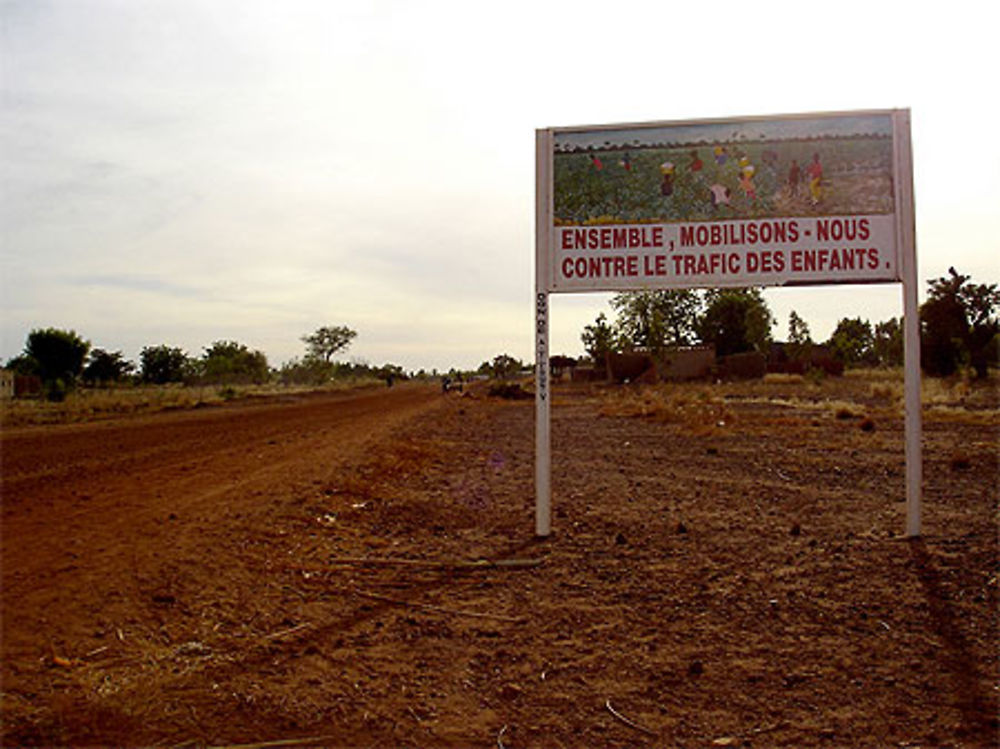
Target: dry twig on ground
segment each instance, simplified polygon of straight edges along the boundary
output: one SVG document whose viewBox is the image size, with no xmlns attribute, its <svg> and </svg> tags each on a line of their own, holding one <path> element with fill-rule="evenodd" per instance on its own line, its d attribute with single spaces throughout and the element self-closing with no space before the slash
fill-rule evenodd
<svg viewBox="0 0 1000 749">
<path fill-rule="evenodd" d="M 610 702 L 610 698 L 606 702 L 606 708 L 617 719 L 630 727 L 652 736 L 657 736 L 656 732 L 631 720 L 623 715 L 613 708 Z"/>
<path fill-rule="evenodd" d="M 272 749 L 280 747 L 286 747 L 305 746 L 319 744 L 335 740 L 336 736 L 318 736 L 286 739 L 247 744 L 227 745 L 221 745 L 208 748 L 210 749 Z"/>
</svg>

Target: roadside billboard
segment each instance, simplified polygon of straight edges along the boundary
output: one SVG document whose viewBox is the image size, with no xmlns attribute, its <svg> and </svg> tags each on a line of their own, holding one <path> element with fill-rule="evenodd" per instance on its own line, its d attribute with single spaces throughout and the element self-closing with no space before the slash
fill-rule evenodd
<svg viewBox="0 0 1000 749">
<path fill-rule="evenodd" d="M 544 183 L 537 186 L 541 221 L 539 269 L 546 292 L 609 291 L 666 288 L 727 287 L 892 282 L 901 280 L 900 228 L 913 222 L 908 190 L 899 189 L 908 178 L 909 126 L 907 110 L 876 111 L 550 129 L 539 131 L 540 159 L 547 160 Z"/>
<path fill-rule="evenodd" d="M 906 534 L 920 535 L 922 465 L 918 306 L 909 109 L 884 110 L 639 124 L 549 128 L 536 131 L 535 310 L 536 409 L 536 535 L 544 537 L 551 533 L 551 401 L 549 363 L 549 294 L 569 292 L 900 282 L 902 287 L 905 353 Z"/>
</svg>

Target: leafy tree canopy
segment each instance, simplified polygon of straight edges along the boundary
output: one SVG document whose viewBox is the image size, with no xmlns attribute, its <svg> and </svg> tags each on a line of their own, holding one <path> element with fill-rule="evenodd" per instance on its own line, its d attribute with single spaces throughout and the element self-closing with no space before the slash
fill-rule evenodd
<svg viewBox="0 0 1000 749">
<path fill-rule="evenodd" d="M 91 352 L 87 365 L 83 370 L 82 377 L 85 382 L 95 384 L 101 384 L 121 381 L 126 379 L 136 367 L 133 363 L 124 359 L 121 351 L 109 352 L 103 349 L 97 348 Z"/>
<path fill-rule="evenodd" d="M 617 312 L 616 327 L 624 348 L 642 348 L 656 352 L 672 346 L 690 345 L 697 340 L 698 320 L 703 308 L 702 298 L 696 290 L 656 290 L 618 293 L 611 299 L 611 306 Z"/>
<path fill-rule="evenodd" d="M 810 356 L 813 342 L 809 328 L 806 322 L 799 316 L 795 310 L 790 311 L 788 327 L 789 329 L 788 350 L 792 359 L 804 359 L 808 360 Z"/>
<path fill-rule="evenodd" d="M 314 357 L 307 357 L 302 360 L 296 359 L 283 363 L 278 373 L 279 380 L 284 384 L 309 385 L 320 385 L 328 382 L 333 378 L 335 365 Z"/>
<path fill-rule="evenodd" d="M 251 382 L 257 384 L 267 381 L 269 373 L 266 357 L 261 351 L 252 351 L 244 344 L 233 341 L 216 341 L 211 346 L 206 348 L 200 363 L 201 374 L 207 381 L 221 383 Z"/>
<path fill-rule="evenodd" d="M 776 323 L 759 288 L 742 289 L 637 291 L 616 294 L 610 302 L 617 315 L 614 325 L 610 327 L 602 312 L 593 324 L 585 327 L 581 337 L 588 354 L 598 362 L 606 351 L 645 349 L 655 354 L 671 347 L 700 343 L 714 344 L 719 356 L 754 350 L 765 352 L 771 340 L 771 328 Z M 808 336 L 808 330 L 802 321 L 803 332 Z"/>
<path fill-rule="evenodd" d="M 847 366 L 854 366 L 872 363 L 874 340 L 872 328 L 869 322 L 860 318 L 844 318 L 839 321 L 827 344 L 835 357 Z"/>
<path fill-rule="evenodd" d="M 156 384 L 163 384 L 171 382 L 182 382 L 191 370 L 191 363 L 189 357 L 182 349 L 165 345 L 143 347 L 140 356 L 140 377 L 144 382 Z"/>
<path fill-rule="evenodd" d="M 802 344 L 812 343 L 811 334 L 807 323 L 799 316 L 795 310 L 791 310 L 789 317 L 789 343 Z"/>
<path fill-rule="evenodd" d="M 904 336 L 903 319 L 894 317 L 876 324 L 873 331 L 872 353 L 875 360 L 880 366 L 889 367 L 895 367 L 904 365 Z"/>
<path fill-rule="evenodd" d="M 922 332 L 922 364 L 928 375 L 949 376 L 965 363 L 972 366 L 978 378 L 986 378 L 993 341 L 1000 331 L 1000 321 L 997 316 L 1000 300 L 997 284 L 970 284 L 970 276 L 958 273 L 952 266 L 947 276 L 929 281 L 928 299 L 920 308 Z"/>
<path fill-rule="evenodd" d="M 581 338 L 588 356 L 597 364 L 603 366 L 606 354 L 615 349 L 615 334 L 613 328 L 607 321 L 605 314 L 601 311 L 592 325 L 585 326 Z"/>
<path fill-rule="evenodd" d="M 490 361 L 486 361 L 481 364 L 477 371 L 483 374 L 487 374 L 494 379 L 505 380 L 514 377 L 524 366 L 521 361 L 505 353 L 496 356 Z"/>
<path fill-rule="evenodd" d="M 759 288 L 710 290 L 705 293 L 706 308 L 698 326 L 701 341 L 715 345 L 717 357 L 752 351 L 766 353 L 771 340 L 771 329 L 776 322 Z"/>
<path fill-rule="evenodd" d="M 304 336 L 300 339 L 307 344 L 308 351 L 307 355 L 324 361 L 329 362 L 334 355 L 347 348 L 358 333 L 346 326 L 326 326 L 318 328 L 314 333 Z"/>
<path fill-rule="evenodd" d="M 28 335 L 24 351 L 24 356 L 34 361 L 37 366 L 36 372 L 46 384 L 62 381 L 65 386 L 70 386 L 82 372 L 85 359 L 90 349 L 90 343 L 81 338 L 75 331 L 66 331 L 54 328 L 32 330 Z"/>
<path fill-rule="evenodd" d="M 20 375 L 38 375 L 39 369 L 39 363 L 32 357 L 22 353 L 8 360 L 4 368 L 11 370 Z"/>
</svg>

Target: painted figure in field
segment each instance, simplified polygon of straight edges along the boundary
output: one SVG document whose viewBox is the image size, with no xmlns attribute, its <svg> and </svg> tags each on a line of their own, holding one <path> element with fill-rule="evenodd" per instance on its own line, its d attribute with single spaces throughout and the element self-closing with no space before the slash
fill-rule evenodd
<svg viewBox="0 0 1000 749">
<path fill-rule="evenodd" d="M 755 167 L 748 163 L 741 168 L 740 180 L 740 184 L 748 199 L 752 202 L 756 200 L 756 193 L 753 179 L 755 172 Z"/>
<path fill-rule="evenodd" d="M 721 205 L 730 205 L 731 201 L 731 194 L 729 188 L 719 183 L 715 183 L 710 186 L 710 198 L 713 209 L 717 209 Z"/>
<path fill-rule="evenodd" d="M 597 171 L 601 171 L 603 168 L 603 164 L 601 160 L 597 154 L 591 155 L 592 164 Z"/>
<path fill-rule="evenodd" d="M 814 153 L 813 160 L 809 165 L 806 170 L 809 180 L 810 199 L 813 205 L 818 204 L 822 196 L 822 182 L 823 172 L 818 153 Z"/>
<path fill-rule="evenodd" d="M 788 186 L 791 197 L 797 197 L 799 183 L 801 175 L 801 171 L 797 161 L 793 159 L 788 174 Z"/>
<path fill-rule="evenodd" d="M 720 166 L 724 165 L 728 159 L 728 153 L 726 148 L 722 146 L 716 146 L 714 149 L 714 156 L 716 163 Z"/>
<path fill-rule="evenodd" d="M 689 168 L 691 172 L 696 172 L 700 171 L 703 167 L 703 162 L 700 158 L 697 150 L 693 150 L 690 152 L 691 162 Z"/>
<path fill-rule="evenodd" d="M 667 161 L 662 163 L 659 167 L 662 179 L 660 188 L 662 196 L 669 196 L 673 193 L 675 173 L 675 165 L 671 162 Z"/>
<path fill-rule="evenodd" d="M 620 162 L 621 166 L 627 171 L 631 171 L 632 166 L 631 157 L 629 152 L 626 152 Z"/>
</svg>

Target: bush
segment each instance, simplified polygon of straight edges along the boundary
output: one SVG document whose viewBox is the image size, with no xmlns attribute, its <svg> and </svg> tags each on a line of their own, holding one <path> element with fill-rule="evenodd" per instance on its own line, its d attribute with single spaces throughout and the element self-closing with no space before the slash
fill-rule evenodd
<svg viewBox="0 0 1000 749">
<path fill-rule="evenodd" d="M 199 363 L 200 377 L 206 383 L 243 383 L 262 384 L 269 379 L 269 371 L 266 357 L 261 351 L 251 351 L 246 345 L 232 341 L 217 341 L 206 349 L 202 359 Z"/>
<path fill-rule="evenodd" d="M 283 364 L 278 372 L 278 380 L 285 385 L 321 385 L 327 383 L 333 378 L 337 365 L 319 358 L 307 356 L 304 360 L 294 359 Z"/>
<path fill-rule="evenodd" d="M 140 354 L 140 377 L 143 382 L 155 384 L 162 384 L 184 381 L 192 369 L 191 363 L 186 353 L 180 348 L 159 345 L 144 347 Z"/>
<path fill-rule="evenodd" d="M 948 377 L 964 365 L 971 365 L 979 379 L 987 376 L 995 339 L 1000 332 L 1000 320 L 997 316 L 997 309 L 1000 304 L 1000 292 L 995 284 L 969 284 L 970 277 L 956 272 L 954 268 L 949 268 L 949 276 L 929 281 L 928 300 L 919 308 L 922 331 L 921 363 L 925 372 L 933 376 Z"/>
<path fill-rule="evenodd" d="M 53 328 L 34 330 L 28 335 L 23 356 L 25 365 L 33 363 L 35 371 L 26 373 L 38 375 L 44 384 L 47 397 L 51 400 L 62 400 L 68 391 L 72 389 L 81 373 L 91 344 L 73 331 L 65 331 Z"/>
<path fill-rule="evenodd" d="M 520 384 L 502 382 L 493 384 L 489 387 L 488 396 L 511 400 L 522 400 L 534 398 L 533 394 L 523 389 Z"/>
<path fill-rule="evenodd" d="M 84 382 L 91 385 L 119 382 L 126 380 L 134 369 L 134 365 L 125 359 L 120 351 L 108 352 L 99 348 L 92 351 L 87 365 L 82 374 Z"/>
</svg>

